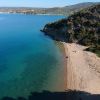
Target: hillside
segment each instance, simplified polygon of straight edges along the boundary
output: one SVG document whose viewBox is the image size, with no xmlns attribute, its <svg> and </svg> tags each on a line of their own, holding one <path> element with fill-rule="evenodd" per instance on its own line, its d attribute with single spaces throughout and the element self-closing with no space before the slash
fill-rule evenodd
<svg viewBox="0 0 100 100">
<path fill-rule="evenodd" d="M 98 53 L 100 56 L 100 4 L 94 6 L 92 6 L 78 12 L 72 15 L 67 18 L 61 20 L 53 23 L 50 23 L 46 25 L 45 26 L 43 30 L 43 32 L 46 32 L 44 33 L 50 36 L 54 39 L 67 42 L 71 42 L 72 44 L 72 42 L 87 46 L 88 46 L 90 47 L 86 50 L 90 50 L 90 51 Z"/>
<path fill-rule="evenodd" d="M 59 8 L 60 7 L 56 8 L 58 7 L 54 8 L 45 9 L 46 14 L 47 13 L 54 14 L 60 14 L 69 15 L 75 13 L 73 12 L 77 12 L 83 9 L 91 6 L 96 4 L 98 3 L 89 2 L 85 2 L 87 3 L 81 3 L 73 5 L 63 7 Z"/>
<path fill-rule="evenodd" d="M 73 14 L 73 13 L 85 8 L 86 8 L 93 5 L 94 5 L 98 3 L 88 2 L 86 3 L 81 3 L 69 6 L 61 7 L 47 8 L 39 8 L 25 7 L 0 7 L 0 12 L 16 13 L 33 14 L 59 14 L 68 15 Z"/>
</svg>

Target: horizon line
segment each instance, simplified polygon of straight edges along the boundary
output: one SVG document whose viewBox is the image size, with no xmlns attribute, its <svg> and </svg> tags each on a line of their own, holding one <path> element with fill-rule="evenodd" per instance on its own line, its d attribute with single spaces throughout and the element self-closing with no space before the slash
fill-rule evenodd
<svg viewBox="0 0 100 100">
<path fill-rule="evenodd" d="M 11 8 L 9 7 L 14 8 L 56 8 L 60 7 L 58 8 L 63 7 L 71 6 L 83 3 L 100 3 L 100 2 L 94 2 L 96 1 L 92 2 L 83 2 L 72 4 L 65 5 L 61 6 L 56 6 L 48 7 L 44 7 L 40 6 L 42 7 L 35 6 L 37 7 L 33 6 L 35 7 L 31 6 L 0 6 L 0 8 Z"/>
</svg>

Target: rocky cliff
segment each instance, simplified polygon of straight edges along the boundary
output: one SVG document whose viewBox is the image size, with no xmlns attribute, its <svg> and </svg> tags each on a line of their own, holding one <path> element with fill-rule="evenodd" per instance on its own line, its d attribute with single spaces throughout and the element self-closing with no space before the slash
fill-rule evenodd
<svg viewBox="0 0 100 100">
<path fill-rule="evenodd" d="M 43 30 L 43 32 L 47 35 L 51 36 L 53 39 L 67 42 L 72 42 L 77 43 L 83 45 L 89 46 L 91 47 L 87 50 L 90 50 L 94 52 L 96 52 L 100 51 L 100 4 L 94 6 L 92 6 L 83 10 L 80 11 L 72 15 L 67 18 L 63 19 L 53 23 L 46 24 Z"/>
</svg>

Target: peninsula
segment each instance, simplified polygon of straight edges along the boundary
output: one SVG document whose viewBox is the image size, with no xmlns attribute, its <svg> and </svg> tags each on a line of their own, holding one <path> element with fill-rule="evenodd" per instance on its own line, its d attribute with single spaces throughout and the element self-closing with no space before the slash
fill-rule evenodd
<svg viewBox="0 0 100 100">
<path fill-rule="evenodd" d="M 84 9 L 76 13 L 75 13 L 67 18 L 59 20 L 59 21 L 51 23 L 45 25 L 43 30 L 42 31 L 46 34 L 44 35 L 48 35 L 51 37 L 55 40 L 60 41 L 63 43 L 65 51 L 65 57 L 64 55 L 66 62 L 66 69 L 67 85 L 66 89 L 86 91 L 93 94 L 100 94 L 100 56 L 99 58 L 100 54 L 100 4 L 98 4 Z M 85 50 L 93 51 L 91 52 L 89 52 Z"/>
</svg>

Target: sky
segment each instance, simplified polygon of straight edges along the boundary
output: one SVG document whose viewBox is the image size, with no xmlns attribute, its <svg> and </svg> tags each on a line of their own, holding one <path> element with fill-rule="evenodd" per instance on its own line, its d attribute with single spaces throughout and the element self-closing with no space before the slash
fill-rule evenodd
<svg viewBox="0 0 100 100">
<path fill-rule="evenodd" d="M 84 2 L 100 2 L 100 0 L 0 0 L 0 7 L 60 7 L 64 6 L 71 5 Z"/>
</svg>

